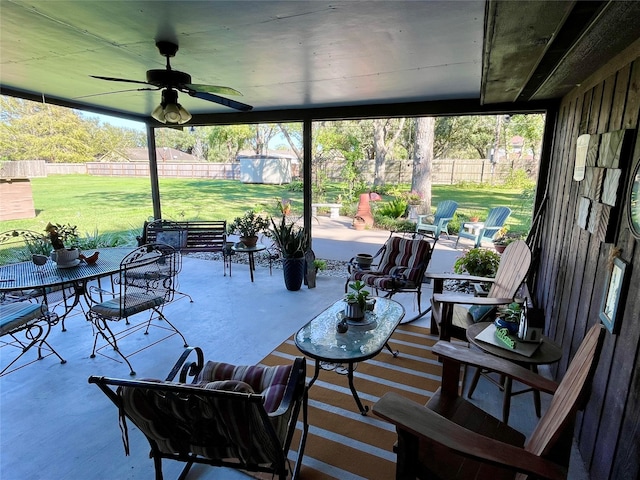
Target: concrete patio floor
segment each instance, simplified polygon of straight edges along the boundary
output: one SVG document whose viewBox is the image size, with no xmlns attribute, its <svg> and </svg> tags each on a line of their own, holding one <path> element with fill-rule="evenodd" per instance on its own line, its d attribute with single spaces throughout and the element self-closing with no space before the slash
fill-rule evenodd
<svg viewBox="0 0 640 480">
<path fill-rule="evenodd" d="M 63 366 L 52 356 L 0 378 L 0 478 L 4 480 L 51 479 L 153 479 L 153 463 L 148 457 L 148 444 L 142 435 L 129 425 L 131 456 L 125 457 L 118 425 L 118 411 L 98 388 L 86 382 L 90 375 L 130 378 L 127 366 L 99 355 L 89 359 L 93 339 L 91 326 L 81 314 L 67 319 L 67 332 L 61 332 L 58 325 L 48 339 L 67 361 Z M 167 306 L 164 313 L 183 333 L 190 345 L 201 346 L 207 359 L 239 364 L 256 364 L 314 316 L 343 295 L 345 278 L 318 276 L 316 288 L 290 292 L 285 289 L 281 271 L 257 267 L 254 284 L 250 282 L 248 267 L 242 264 L 233 264 L 233 276 L 223 276 L 223 262 L 196 259 L 188 256 L 184 258 L 179 289 L 193 297 L 193 303 L 183 298 Z M 351 230 L 348 219 L 331 220 L 323 217 L 313 226 L 314 250 L 318 259 L 347 260 L 359 252 L 374 253 L 388 236 L 388 232 Z M 179 338 L 175 336 L 130 358 L 138 378 L 164 378 L 184 348 Z M 510 424 L 528 435 L 536 422 L 531 394 L 513 398 Z M 429 271 L 449 271 L 459 253 L 452 248 L 453 242 L 444 239 L 437 245 Z M 502 397 L 494 386 L 481 380 L 473 400 L 499 416 Z M 189 475 L 189 479 L 223 479 L 248 478 L 243 474 L 223 469 L 195 466 Z M 137 334 L 126 339 L 121 345 L 122 351 L 133 351 L 159 337 L 158 330 L 152 330 L 148 336 Z M 574 454 L 570 475 L 572 479 L 587 478 L 579 456 Z M 396 299 L 405 306 L 409 318 L 415 310 L 414 295 L 397 295 Z M 183 465 L 166 461 L 164 465 L 165 478 L 176 478 Z M 426 283 L 422 299 L 427 306 L 431 292 Z M 429 315 L 415 322 L 428 327 Z M 549 403 L 543 394 L 543 408 Z M 2 348 L 0 355 L 8 355 Z"/>
</svg>

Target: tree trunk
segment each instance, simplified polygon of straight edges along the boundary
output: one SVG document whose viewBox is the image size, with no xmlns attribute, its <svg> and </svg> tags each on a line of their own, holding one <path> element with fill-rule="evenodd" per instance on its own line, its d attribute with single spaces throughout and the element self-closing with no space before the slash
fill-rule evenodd
<svg viewBox="0 0 640 480">
<path fill-rule="evenodd" d="M 418 117 L 416 120 L 415 145 L 414 152 L 411 190 L 422 194 L 422 202 L 418 209 L 419 213 L 430 214 L 432 205 L 431 199 L 432 195 L 432 166 L 434 141 L 435 121 L 435 117 Z"/>
<path fill-rule="evenodd" d="M 382 185 L 385 183 L 386 165 L 385 163 L 388 152 L 392 150 L 395 144 L 398 140 L 402 131 L 406 119 L 402 118 L 394 131 L 393 126 L 392 119 L 376 119 L 373 121 L 374 131 L 374 144 L 375 156 L 374 179 L 374 186 Z M 387 139 L 387 134 L 391 134 L 391 138 Z"/>
</svg>

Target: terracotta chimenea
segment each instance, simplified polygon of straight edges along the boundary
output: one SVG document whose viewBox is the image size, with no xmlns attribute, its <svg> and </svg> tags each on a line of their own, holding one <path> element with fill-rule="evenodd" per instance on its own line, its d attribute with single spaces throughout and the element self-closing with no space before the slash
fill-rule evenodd
<svg viewBox="0 0 640 480">
<path fill-rule="evenodd" d="M 356 215 L 354 221 L 354 227 L 356 223 L 356 219 L 358 224 L 369 227 L 373 226 L 374 221 L 370 206 L 370 198 L 368 193 L 360 194 L 360 198 Z"/>
</svg>

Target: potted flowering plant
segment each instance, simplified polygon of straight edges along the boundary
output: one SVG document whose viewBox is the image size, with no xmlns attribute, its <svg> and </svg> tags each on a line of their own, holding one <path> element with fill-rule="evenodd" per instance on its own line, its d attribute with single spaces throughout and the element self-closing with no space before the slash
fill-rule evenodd
<svg viewBox="0 0 640 480">
<path fill-rule="evenodd" d="M 259 233 L 268 231 L 270 225 L 268 220 L 262 217 L 255 212 L 256 211 L 252 209 L 244 212 L 242 216 L 236 218 L 228 225 L 228 233 L 233 234 L 237 234 L 240 236 L 240 240 L 246 247 L 252 247 L 256 245 Z"/>
<path fill-rule="evenodd" d="M 65 242 L 76 240 L 78 236 L 77 233 L 77 227 L 69 224 L 56 224 L 48 223 L 45 229 L 49 237 L 53 250 L 51 257 L 58 265 L 71 265 L 79 259 L 80 252 L 78 248 L 74 247 L 65 247 Z"/>
</svg>

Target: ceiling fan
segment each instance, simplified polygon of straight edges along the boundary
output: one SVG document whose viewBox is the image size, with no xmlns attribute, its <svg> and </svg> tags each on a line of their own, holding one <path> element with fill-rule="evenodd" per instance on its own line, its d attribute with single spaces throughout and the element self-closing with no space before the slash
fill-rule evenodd
<svg viewBox="0 0 640 480">
<path fill-rule="evenodd" d="M 229 87 L 191 83 L 191 78 L 189 74 L 171 69 L 170 58 L 175 56 L 178 50 L 178 45 L 167 41 L 158 41 L 156 45 L 162 56 L 166 57 L 166 69 L 147 70 L 146 75 L 147 81 L 142 81 L 109 77 L 91 75 L 91 77 L 103 80 L 148 85 L 153 87 L 134 89 L 138 91 L 149 90 L 162 90 L 162 103 L 152 112 L 152 117 L 163 123 L 182 124 L 190 120 L 192 116 L 177 102 L 178 91 L 194 97 L 209 101 L 242 111 L 250 111 L 253 107 L 249 105 L 217 95 L 217 94 L 230 95 L 243 95 L 238 91 Z"/>
</svg>

